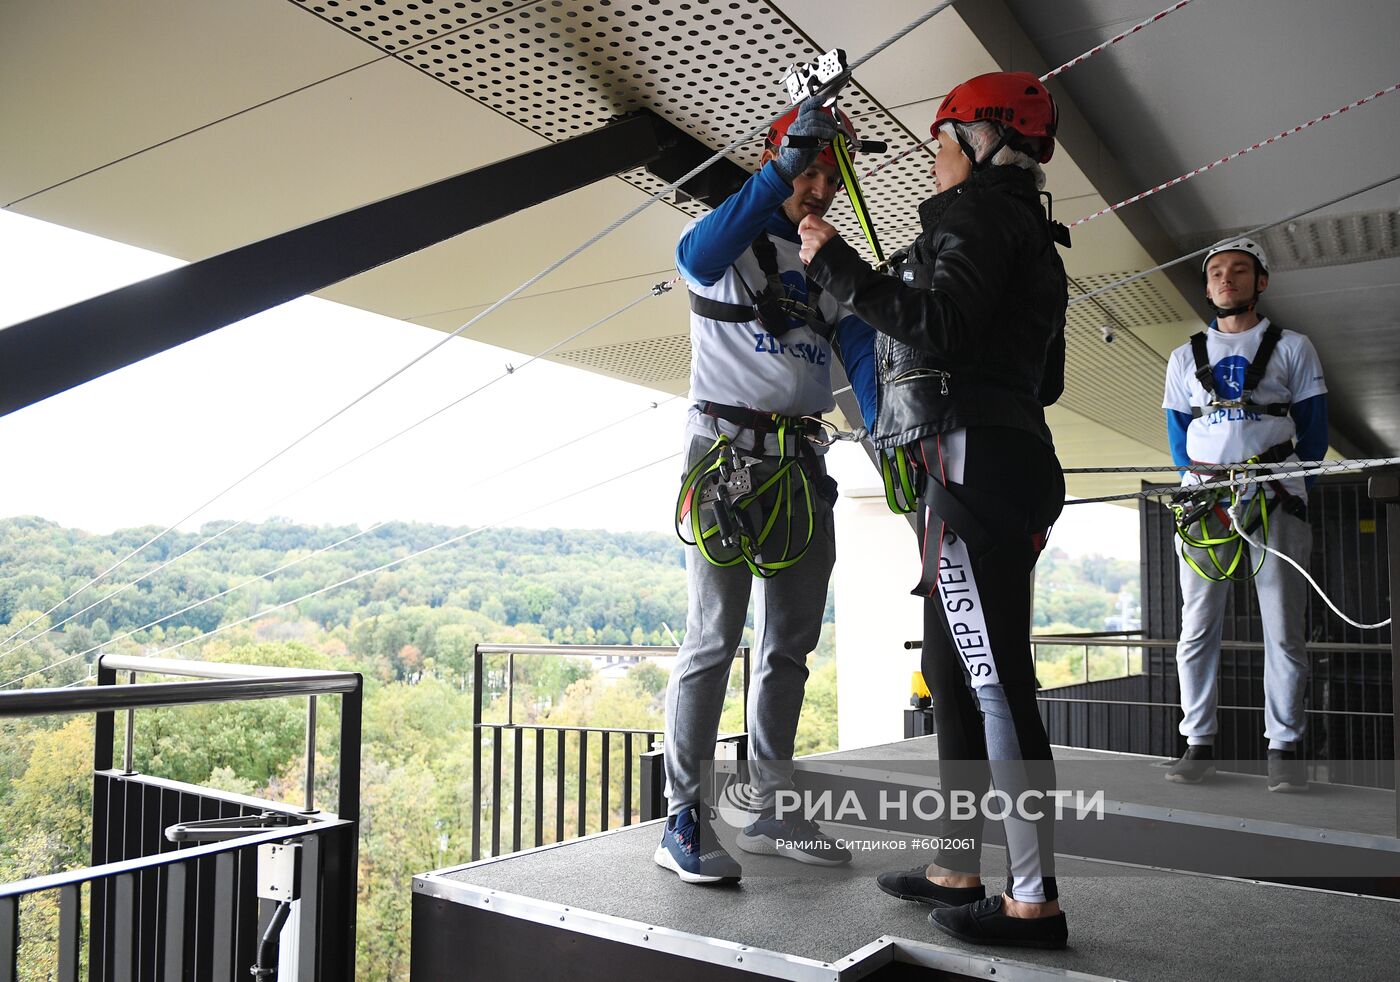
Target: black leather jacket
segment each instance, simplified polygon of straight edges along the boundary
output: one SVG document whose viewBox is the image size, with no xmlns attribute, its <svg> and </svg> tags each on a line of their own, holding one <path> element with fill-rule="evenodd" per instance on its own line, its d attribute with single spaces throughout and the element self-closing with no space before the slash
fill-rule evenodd
<svg viewBox="0 0 1400 982">
<path fill-rule="evenodd" d="M 826 243 L 809 265 L 809 276 L 875 329 L 880 398 L 874 443 L 883 449 L 967 426 L 1004 426 L 1028 431 L 1054 447 L 1042 408 L 1057 401 L 1063 389 L 1067 280 L 1030 172 L 1013 166 L 997 166 L 975 173 L 962 184 L 924 201 L 919 210 L 924 229 L 911 247 L 905 280 L 877 273 L 839 236 Z"/>
</svg>

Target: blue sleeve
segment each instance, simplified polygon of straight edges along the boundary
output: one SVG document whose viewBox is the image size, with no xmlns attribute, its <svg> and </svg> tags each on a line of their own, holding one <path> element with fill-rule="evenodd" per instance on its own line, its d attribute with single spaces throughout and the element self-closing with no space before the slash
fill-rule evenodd
<svg viewBox="0 0 1400 982">
<path fill-rule="evenodd" d="M 1328 411 L 1326 394 L 1320 394 L 1292 405 L 1290 413 L 1295 423 L 1296 436 L 1295 447 L 1300 460 L 1307 461 L 1321 460 L 1326 455 L 1328 444 Z M 1315 479 L 1309 476 L 1305 481 L 1306 487 L 1310 490 Z"/>
<path fill-rule="evenodd" d="M 1190 459 L 1187 449 L 1187 430 L 1192 420 L 1191 414 L 1166 408 L 1165 412 L 1168 438 L 1172 457 L 1175 464 L 1184 470 L 1189 467 Z"/>
<path fill-rule="evenodd" d="M 849 315 L 840 321 L 835 330 L 835 342 L 845 371 L 859 404 L 865 427 L 873 433 L 875 426 L 878 402 L 878 383 L 875 370 L 874 345 L 874 329 L 854 315 Z"/>
<path fill-rule="evenodd" d="M 770 164 L 764 166 L 719 206 L 691 227 L 682 237 L 676 248 L 677 269 L 689 280 L 706 286 L 714 284 L 751 244 L 784 201 L 793 194 L 793 189 Z"/>
<path fill-rule="evenodd" d="M 1325 456 L 1328 445 L 1328 411 L 1326 394 L 1321 394 L 1292 405 L 1290 413 L 1295 423 L 1296 433 L 1295 446 L 1300 459 L 1306 461 L 1320 460 Z"/>
</svg>

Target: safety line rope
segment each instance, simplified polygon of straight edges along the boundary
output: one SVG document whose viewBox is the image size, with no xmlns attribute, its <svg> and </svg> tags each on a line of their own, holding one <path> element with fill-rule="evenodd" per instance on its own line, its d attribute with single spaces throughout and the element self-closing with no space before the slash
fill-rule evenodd
<svg viewBox="0 0 1400 982">
<path fill-rule="evenodd" d="M 1068 499 L 1064 505 L 1070 505 L 1171 496 L 1183 490 L 1231 489 L 1242 484 L 1251 484 L 1300 477 L 1313 477 L 1329 474 L 1350 473 L 1386 467 L 1400 465 L 1400 457 L 1364 458 L 1334 461 L 1325 461 L 1309 466 L 1288 465 L 1290 469 L 1246 475 L 1241 474 L 1238 480 L 1219 480 L 1184 486 L 1180 485 L 1160 486 L 1133 492 L 1087 498 Z M 1251 469 L 1241 465 L 1240 470 Z"/>
<path fill-rule="evenodd" d="M 323 77 L 159 141 L 118 157 L 45 187 L 28 193 L 4 205 L 7 210 L 23 202 L 146 153 L 303 92 L 368 67 L 392 59 L 402 61 L 400 51 L 384 53 L 369 60 Z M 432 36 L 431 41 L 438 42 L 452 35 L 471 29 L 475 29 L 488 22 L 515 12 L 513 8 L 509 8 Z M 378 46 L 357 34 L 352 34 L 374 47 Z M 422 67 L 404 61 L 416 70 Z"/>
<path fill-rule="evenodd" d="M 649 298 L 660 296 L 669 291 L 681 278 L 674 277 L 652 287 L 642 295 L 529 358 L 519 366 L 508 367 L 507 371 L 411 424 L 312 480 L 268 503 L 265 508 L 273 507 L 303 492 L 393 442 L 432 419 L 457 406 L 495 384 L 594 330 Z M 169 559 L 126 584 L 21 642 L 0 650 L 0 658 L 17 651 L 136 585 L 230 532 L 248 523 L 250 519 L 241 519 L 202 540 L 178 555 Z M 61 601 L 7 639 L 6 643 L 62 605 Z"/>
<path fill-rule="evenodd" d="M 392 560 L 372 569 L 360 572 L 335 583 L 266 609 L 262 611 L 151 653 L 150 657 L 156 657 L 239 626 L 370 576 L 384 571 L 447 546 L 455 544 L 490 529 L 554 506 L 569 498 L 585 494 L 681 456 L 679 451 L 612 476 L 581 489 L 574 490 L 549 501 L 466 531 L 397 559 Z"/>
<path fill-rule="evenodd" d="M 1152 274 L 1204 255 L 1214 248 L 1212 244 L 1153 267 L 1127 276 L 1086 293 L 1070 298 L 1068 306 L 1092 300 Z M 1315 204 L 1284 217 L 1260 225 L 1241 233 L 1239 237 L 1252 237 L 1271 228 L 1291 221 L 1400 179 L 1400 172 L 1393 175 L 1348 192 L 1321 203 Z"/>
<path fill-rule="evenodd" d="M 1178 0 L 1178 2 L 1127 30 L 1095 46 L 1048 73 L 1039 77 L 1042 84 L 1089 59 L 1187 5 L 1194 0 Z M 866 173 L 864 177 L 869 178 L 936 140 L 936 135 L 926 139 L 905 150 Z"/>
<path fill-rule="evenodd" d="M 1048 73 L 1039 77 L 1042 83 L 1047 82 L 1071 68 L 1078 65 L 1111 46 L 1118 43 L 1189 4 L 1193 0 L 1181 0 L 1136 25 L 1124 32 L 1092 48 Z"/>
<path fill-rule="evenodd" d="M 377 522 L 368 527 L 316 551 L 287 562 L 218 593 L 202 599 L 92 647 L 63 658 L 0 685 L 0 690 L 17 684 L 90 654 L 241 589 L 363 536 L 381 527 L 385 523 Z M 679 399 L 679 395 L 656 402 L 595 429 L 477 480 L 461 489 L 466 490 L 495 480 L 522 467 L 539 461 Z"/>
<path fill-rule="evenodd" d="M 6 644 L 63 604 L 70 601 L 176 528 L 274 462 L 412 367 L 538 282 L 542 280 L 647 209 L 738 148 L 762 135 L 786 113 L 785 109 L 777 115 L 733 141 L 660 190 L 578 246 L 491 304 L 468 321 L 399 368 L 184 516 L 133 550 L 64 599 L 0 642 Z M 871 59 L 952 4 L 955 0 L 943 0 L 849 65 L 852 71 Z"/>
<path fill-rule="evenodd" d="M 1185 469 L 1174 464 L 1168 463 L 1158 466 L 1154 465 L 1099 467 L 1062 468 L 1062 473 L 1067 475 L 1080 474 L 1150 473 L 1167 473 Z M 1232 466 L 1264 466 L 1262 465 L 1228 465 L 1200 464 L 1192 463 L 1191 470 L 1219 470 L 1226 473 Z M 1309 464 L 1314 462 L 1299 462 Z"/>
<path fill-rule="evenodd" d="M 1061 473 L 1068 474 L 1160 473 L 1174 472 L 1189 469 L 1172 463 L 1167 463 L 1162 465 L 1151 465 L 1063 468 Z M 1192 461 L 1188 468 L 1195 473 L 1211 472 L 1228 473 L 1239 470 L 1246 471 L 1280 466 L 1276 464 L 1243 463 L 1237 464 L 1221 464 L 1198 462 Z M 1291 462 L 1300 467 L 1321 466 L 1332 463 L 1343 463 L 1343 461 L 1301 461 Z"/>
<path fill-rule="evenodd" d="M 1254 151 L 1273 144 L 1285 138 L 1358 107 L 1374 101 L 1385 95 L 1400 89 L 1400 81 L 1381 90 L 1326 113 L 1213 161 L 1184 174 L 1075 221 L 1068 226 L 1072 229 L 1131 204 L 1145 199 L 1159 192 L 1184 182 L 1210 170 L 1228 163 Z"/>
<path fill-rule="evenodd" d="M 157 618 L 139 627 L 131 629 L 106 641 L 60 659 L 0 685 L 1 689 L 20 683 L 57 667 L 79 659 L 132 636 L 233 593 L 247 586 L 306 561 L 367 534 L 383 526 L 384 522 L 376 522 L 371 525 L 339 540 L 298 558 L 286 562 L 271 570 L 249 578 L 233 586 Z M 43 635 L 36 635 L 30 642 Z M 18 651 L 20 646 L 11 651 Z"/>
<path fill-rule="evenodd" d="M 1305 568 L 1291 557 L 1263 542 L 1256 541 L 1238 515 L 1240 497 L 1237 493 L 1232 495 L 1232 499 L 1227 509 L 1233 527 L 1238 533 L 1241 539 L 1255 549 L 1261 551 L 1260 560 L 1261 566 L 1263 561 L 1263 553 L 1271 554 L 1287 562 L 1300 573 L 1316 593 L 1337 616 L 1353 627 L 1364 630 L 1377 630 L 1391 624 L 1392 616 L 1373 624 L 1362 623 L 1342 612 Z"/>
</svg>

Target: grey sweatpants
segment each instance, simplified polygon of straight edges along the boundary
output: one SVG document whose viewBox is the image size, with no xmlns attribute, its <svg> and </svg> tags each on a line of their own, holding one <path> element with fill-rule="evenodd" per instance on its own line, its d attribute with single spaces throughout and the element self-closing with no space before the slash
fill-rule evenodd
<svg viewBox="0 0 1400 982">
<path fill-rule="evenodd" d="M 686 632 L 667 689 L 664 752 L 669 813 L 675 814 L 704 798 L 704 782 L 713 758 L 722 708 L 734 655 L 742 639 L 751 593 L 757 594 L 748 712 L 750 775 L 760 808 L 771 805 L 775 792 L 791 786 L 791 760 L 808 671 L 805 660 L 819 640 L 829 580 L 835 557 L 834 527 L 830 505 L 814 495 L 815 530 L 808 550 L 802 561 L 766 580 L 756 579 L 743 564 L 722 569 L 708 563 L 694 546 L 686 549 L 688 608 Z M 692 436 L 687 453 L 687 468 L 710 448 L 711 439 Z M 756 483 L 773 473 L 778 459 L 769 457 L 753 467 Z"/>
<path fill-rule="evenodd" d="M 1265 644 L 1264 694 L 1265 698 L 1265 734 L 1270 749 L 1291 749 L 1299 745 L 1305 731 L 1304 698 L 1309 672 L 1305 633 L 1308 591 L 1306 581 L 1293 567 L 1268 553 L 1253 581 L 1258 599 Z M 1217 731 L 1217 677 L 1220 659 L 1220 639 L 1229 584 L 1209 582 L 1179 560 L 1183 600 L 1181 632 L 1176 654 L 1183 718 L 1179 729 L 1190 745 L 1214 744 Z M 1268 544 L 1306 567 L 1311 550 L 1312 535 L 1309 523 L 1281 511 L 1271 512 Z M 1209 559 L 1191 550 L 1203 569 L 1212 570 Z"/>
</svg>

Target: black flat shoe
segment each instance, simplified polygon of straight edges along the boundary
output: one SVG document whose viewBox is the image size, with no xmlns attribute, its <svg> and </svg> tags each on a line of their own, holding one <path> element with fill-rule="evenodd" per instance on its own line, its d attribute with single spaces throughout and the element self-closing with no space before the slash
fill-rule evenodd
<svg viewBox="0 0 1400 982">
<path fill-rule="evenodd" d="M 975 944 L 1014 946 L 1047 949 L 1063 949 L 1067 943 L 1067 921 L 1063 913 L 1041 918 L 1015 918 L 1002 913 L 1002 897 L 998 895 L 960 907 L 934 910 L 929 916 L 930 923 L 941 931 L 963 941 Z"/>
<path fill-rule="evenodd" d="M 876 884 L 881 891 L 900 899 L 929 905 L 940 908 L 961 906 L 985 899 L 985 886 L 959 888 L 937 885 L 926 878 L 927 863 L 907 871 L 881 873 L 877 877 Z"/>
</svg>

